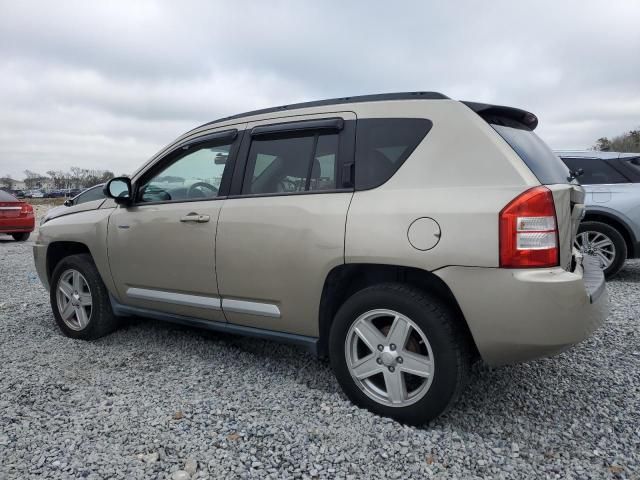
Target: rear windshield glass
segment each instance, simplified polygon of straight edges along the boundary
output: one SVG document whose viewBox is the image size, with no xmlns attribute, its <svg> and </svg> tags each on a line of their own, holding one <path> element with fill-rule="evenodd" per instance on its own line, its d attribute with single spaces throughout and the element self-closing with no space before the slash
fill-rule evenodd
<svg viewBox="0 0 640 480">
<path fill-rule="evenodd" d="M 5 202 L 14 202 L 18 200 L 12 195 L 7 192 L 0 190 L 0 201 Z"/>
<path fill-rule="evenodd" d="M 543 184 L 549 184 L 568 183 L 569 171 L 565 165 L 541 139 L 531 130 L 518 122 L 508 119 L 497 118 L 488 119 L 490 124 L 521 158 L 537 178 Z"/>
</svg>

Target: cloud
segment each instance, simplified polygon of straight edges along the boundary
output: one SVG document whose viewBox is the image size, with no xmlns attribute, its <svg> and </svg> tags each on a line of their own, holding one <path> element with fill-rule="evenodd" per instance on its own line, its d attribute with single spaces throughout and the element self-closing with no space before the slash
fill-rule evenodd
<svg viewBox="0 0 640 480">
<path fill-rule="evenodd" d="M 178 135 L 194 126 L 226 115 L 268 106 L 339 96 L 407 90 L 436 90 L 455 98 L 513 105 L 535 112 L 540 118 L 539 134 L 554 147 L 590 147 L 600 136 L 611 136 L 640 125 L 640 30 L 637 26 L 640 10 L 638 2 L 477 2 L 205 2 L 171 2 L 139 1 L 34 3 L 21 1 L 0 4 L 0 176 L 7 172 L 20 179 L 25 168 L 37 171 L 68 168 L 73 165 L 129 172 Z"/>
</svg>

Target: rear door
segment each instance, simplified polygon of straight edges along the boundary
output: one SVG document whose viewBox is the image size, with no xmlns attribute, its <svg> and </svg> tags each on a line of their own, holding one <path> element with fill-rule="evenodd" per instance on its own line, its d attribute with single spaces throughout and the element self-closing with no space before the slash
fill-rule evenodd
<svg viewBox="0 0 640 480">
<path fill-rule="evenodd" d="M 220 294 L 225 315 L 229 323 L 308 336 L 318 336 L 318 317 L 320 300 L 325 277 L 332 268 L 344 262 L 345 219 L 352 195 L 353 148 L 356 116 L 351 112 L 338 112 L 333 114 L 300 116 L 250 123 L 247 128 L 234 174 L 231 194 L 225 202 L 219 221 L 216 246 L 216 262 Z"/>
</svg>

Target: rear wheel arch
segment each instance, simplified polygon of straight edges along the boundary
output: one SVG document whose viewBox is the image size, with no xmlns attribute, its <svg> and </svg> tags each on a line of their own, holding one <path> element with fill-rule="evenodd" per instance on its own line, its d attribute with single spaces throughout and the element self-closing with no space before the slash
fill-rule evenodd
<svg viewBox="0 0 640 480">
<path fill-rule="evenodd" d="M 431 272 L 417 268 L 403 266 L 380 264 L 343 264 L 333 268 L 328 274 L 325 280 L 322 292 L 319 311 L 319 335 L 318 352 L 320 356 L 324 357 L 328 356 L 329 346 L 329 338 L 332 322 L 338 310 L 348 298 L 357 292 L 372 286 L 391 282 L 409 285 L 434 296 L 449 308 L 459 322 L 475 358 L 479 358 L 479 354 L 469 327 L 457 301 L 449 288 L 443 280 Z"/>
<path fill-rule="evenodd" d="M 607 224 L 618 231 L 624 239 L 627 249 L 627 258 L 636 258 L 640 253 L 636 248 L 636 242 L 638 241 L 630 228 L 624 221 L 610 214 L 597 211 L 588 211 L 582 221 L 584 222 L 591 221 L 595 221 Z"/>
</svg>

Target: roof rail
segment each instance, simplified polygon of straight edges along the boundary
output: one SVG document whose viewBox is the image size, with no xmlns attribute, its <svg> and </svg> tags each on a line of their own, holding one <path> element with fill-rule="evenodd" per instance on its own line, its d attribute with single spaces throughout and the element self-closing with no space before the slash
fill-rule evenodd
<svg viewBox="0 0 640 480">
<path fill-rule="evenodd" d="M 437 92 L 431 92 L 419 91 L 417 92 L 405 92 L 352 96 L 299 103 L 251 111 L 218 119 L 199 126 L 192 130 L 192 131 L 205 126 L 226 121 L 257 115 L 285 111 L 322 106 L 381 101 L 402 100 L 428 100 L 449 99 L 449 97 Z"/>
</svg>

